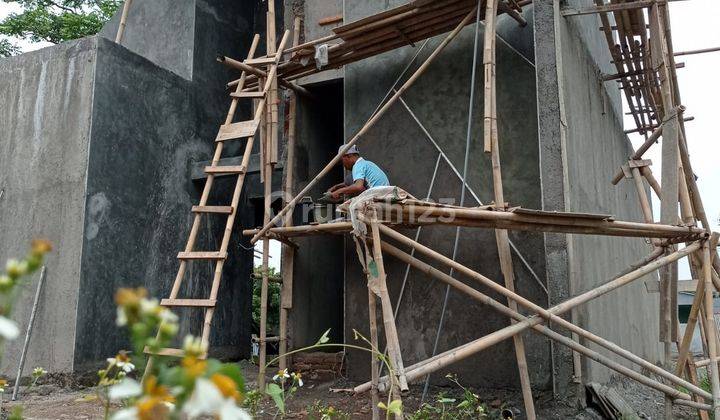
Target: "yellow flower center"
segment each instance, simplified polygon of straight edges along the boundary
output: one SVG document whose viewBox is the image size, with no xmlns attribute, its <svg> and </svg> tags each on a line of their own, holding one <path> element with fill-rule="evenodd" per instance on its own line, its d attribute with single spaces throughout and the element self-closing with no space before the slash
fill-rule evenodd
<svg viewBox="0 0 720 420">
<path fill-rule="evenodd" d="M 235 382 L 228 376 L 216 373 L 211 376 L 210 379 L 215 385 L 219 390 L 224 397 L 228 398 L 232 398 L 236 401 L 239 401 L 241 396 L 238 390 Z"/>
<path fill-rule="evenodd" d="M 189 376 L 195 378 L 201 376 L 205 371 L 207 366 L 207 362 L 196 358 L 197 357 L 189 356 L 184 358 L 183 357 L 181 364 Z"/>
<path fill-rule="evenodd" d="M 140 400 L 136 405 L 138 412 L 138 419 L 143 420 L 154 420 L 167 418 L 169 410 L 162 399 L 157 397 L 147 397 Z"/>
<path fill-rule="evenodd" d="M 136 289 L 128 288 L 121 288 L 116 292 L 115 299 L 116 303 L 120 306 L 133 306 L 138 305 L 141 299 L 148 296 L 147 290 L 141 287 Z"/>
</svg>

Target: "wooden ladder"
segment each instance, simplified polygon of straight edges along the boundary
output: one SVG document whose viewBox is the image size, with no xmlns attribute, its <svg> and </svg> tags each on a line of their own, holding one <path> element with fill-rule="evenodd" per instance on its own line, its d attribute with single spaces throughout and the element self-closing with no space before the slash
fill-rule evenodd
<svg viewBox="0 0 720 420">
<path fill-rule="evenodd" d="M 218 291 L 220 286 L 223 267 L 228 254 L 228 248 L 237 212 L 238 205 L 251 155 L 255 136 L 264 119 L 264 114 L 268 108 L 268 97 L 277 75 L 277 68 L 288 37 L 286 33 L 271 61 L 255 62 L 253 58 L 259 42 L 259 36 L 255 35 L 245 62 L 250 65 L 268 65 L 267 76 L 263 82 L 259 80 L 257 92 L 243 91 L 247 72 L 243 72 L 234 92 L 230 94 L 232 101 L 224 124 L 220 126 L 215 142 L 216 146 L 211 165 L 204 168 L 207 179 L 198 205 L 192 207 L 192 211 L 195 215 L 185 250 L 179 253 L 177 257 L 181 262 L 169 297 L 161 301 L 162 306 L 173 307 L 205 308 L 205 314 L 201 337 L 204 348 L 208 348 L 212 320 L 217 302 Z M 178 297 L 188 262 L 194 260 L 210 260 L 215 262 L 215 269 L 209 299 L 187 299 Z M 194 249 L 200 226 L 202 214 L 212 215 L 216 214 L 225 215 L 227 219 L 219 251 L 198 251 Z M 238 175 L 230 205 L 226 206 L 211 206 L 207 204 L 215 177 L 221 175 Z M 240 166 L 218 166 L 225 141 L 247 139 Z M 232 123 L 240 99 L 249 99 L 254 101 L 254 119 Z M 165 348 L 153 353 L 147 346 L 144 352 L 150 355 L 145 374 L 151 371 L 153 355 L 183 357 L 183 349 Z M 201 356 L 206 359 L 207 354 Z"/>
</svg>

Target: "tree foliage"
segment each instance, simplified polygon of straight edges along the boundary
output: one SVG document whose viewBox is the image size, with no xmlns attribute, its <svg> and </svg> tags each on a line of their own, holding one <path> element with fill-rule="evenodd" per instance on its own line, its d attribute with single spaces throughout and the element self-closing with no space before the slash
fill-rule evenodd
<svg viewBox="0 0 720 420">
<path fill-rule="evenodd" d="M 122 0 L 2 0 L 3 3 L 15 3 L 20 5 L 23 10 L 19 13 L 12 13 L 0 23 L 0 35 L 24 39 L 34 42 L 46 41 L 55 44 L 66 41 L 96 34 L 100 31 L 104 23 L 110 19 L 122 3 Z M 6 56 L 16 54 L 21 51 L 17 46 L 6 40 L 0 40 L 0 56 Z"/>
</svg>

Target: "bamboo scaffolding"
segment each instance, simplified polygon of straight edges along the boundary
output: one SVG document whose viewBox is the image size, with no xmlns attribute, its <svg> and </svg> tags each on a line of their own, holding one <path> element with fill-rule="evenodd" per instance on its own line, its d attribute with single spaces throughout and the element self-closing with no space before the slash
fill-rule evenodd
<svg viewBox="0 0 720 420">
<path fill-rule="evenodd" d="M 410 86 L 426 71 L 429 66 L 439 54 L 456 36 L 460 31 L 475 15 L 475 8 L 473 8 L 453 31 L 448 34 L 445 38 L 408 80 L 399 88 L 393 96 L 388 99 L 384 106 L 377 111 L 365 124 L 352 139 L 349 140 L 332 160 L 306 185 L 304 189 L 300 192 L 271 220 L 262 227 L 259 232 L 255 234 L 251 240 L 253 244 L 262 236 L 290 210 L 290 208 L 296 204 L 300 197 L 307 195 L 312 187 L 334 167 L 340 160 L 343 154 L 359 140 L 385 113 Z"/>
<path fill-rule="evenodd" d="M 581 304 L 598 297 L 671 263 L 696 251 L 701 247 L 701 243 L 696 242 L 679 251 L 654 261 L 630 273 L 624 275 L 548 309 L 543 308 L 474 271 L 420 244 L 381 224 L 378 226 L 381 232 L 400 243 L 407 245 L 419 252 L 477 281 L 496 292 L 541 316 L 532 320 L 528 328 L 546 320 L 551 323 L 559 325 L 620 355 L 669 380 L 680 381 L 689 385 L 693 385 L 625 350 L 615 344 L 596 336 L 558 316 Z M 424 375 L 413 372 L 408 367 L 407 372 L 408 382 Z M 503 337 L 508 338 L 514 334 L 513 324 L 503 330 L 513 333 Z M 436 367 L 441 369 L 445 364 Z"/>
<path fill-rule="evenodd" d="M 462 292 L 481 303 L 489 306 L 499 312 L 521 322 L 532 322 L 530 318 L 525 317 L 518 312 L 507 307 L 486 295 L 445 273 L 421 261 L 409 254 L 383 241 L 382 246 L 383 251 L 418 270 L 447 284 Z M 632 371 L 631 378 L 661 391 L 666 392 L 673 388 L 663 386 L 659 387 L 661 384 L 635 372 L 584 346 L 563 335 L 558 333 L 543 325 L 536 324 L 530 328 L 587 356 L 612 369 L 624 374 Z M 711 395 L 691 383 L 690 389 L 704 394 L 702 395 L 708 397 Z M 366 383 L 355 388 L 354 392 L 360 393 L 369 390 Z M 426 363 L 422 362 L 410 367 L 409 369 Z M 387 381 L 386 376 L 383 383 Z"/>
</svg>

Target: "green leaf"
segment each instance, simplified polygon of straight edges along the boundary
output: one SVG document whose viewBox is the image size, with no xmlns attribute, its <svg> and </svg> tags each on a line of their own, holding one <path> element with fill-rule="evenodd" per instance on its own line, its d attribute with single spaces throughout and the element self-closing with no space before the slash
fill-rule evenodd
<svg viewBox="0 0 720 420">
<path fill-rule="evenodd" d="M 393 400 L 388 407 L 387 411 L 393 414 L 400 415 L 402 415 L 402 401 L 400 400 Z"/>
<path fill-rule="evenodd" d="M 439 402 L 445 404 L 452 403 L 456 402 L 456 399 L 450 398 L 441 398 L 440 397 Z"/>
<path fill-rule="evenodd" d="M 267 385 L 266 390 L 266 394 L 270 395 L 275 403 L 278 409 L 285 415 L 285 405 L 283 391 L 277 384 L 273 383 Z"/>
<path fill-rule="evenodd" d="M 377 265 L 375 261 L 376 260 L 371 260 L 368 264 L 368 269 L 371 275 L 376 278 L 379 277 L 379 274 Z"/>
<path fill-rule="evenodd" d="M 322 335 L 319 339 L 315 344 L 316 346 L 318 345 L 327 343 L 329 340 L 329 334 L 331 330 L 332 329 L 327 329 Z"/>
</svg>

